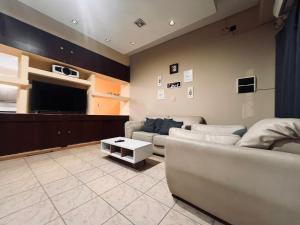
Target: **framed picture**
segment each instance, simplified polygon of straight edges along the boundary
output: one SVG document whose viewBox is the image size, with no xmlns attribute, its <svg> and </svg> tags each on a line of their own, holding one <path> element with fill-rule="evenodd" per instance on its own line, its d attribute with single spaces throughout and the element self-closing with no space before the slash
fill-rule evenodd
<svg viewBox="0 0 300 225">
<path fill-rule="evenodd" d="M 162 86 L 162 76 L 157 76 L 157 85 L 158 87 Z"/>
<path fill-rule="evenodd" d="M 157 99 L 158 99 L 160 100 L 165 99 L 165 94 L 164 89 L 161 89 L 157 90 Z"/>
<path fill-rule="evenodd" d="M 170 89 L 175 88 L 180 88 L 181 86 L 181 82 L 172 82 L 174 83 L 169 83 L 167 84 L 167 88 L 172 88 Z"/>
<path fill-rule="evenodd" d="M 193 98 L 194 96 L 194 90 L 193 86 L 191 86 L 187 88 L 187 98 Z"/>
<path fill-rule="evenodd" d="M 170 74 L 174 74 L 179 72 L 179 64 L 177 63 L 175 64 L 173 64 L 169 66 L 170 72 Z"/>
</svg>

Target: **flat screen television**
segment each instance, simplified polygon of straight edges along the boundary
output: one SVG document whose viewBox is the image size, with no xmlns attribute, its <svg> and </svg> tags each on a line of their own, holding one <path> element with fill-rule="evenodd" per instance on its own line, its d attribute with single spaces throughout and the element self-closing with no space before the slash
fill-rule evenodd
<svg viewBox="0 0 300 225">
<path fill-rule="evenodd" d="M 81 89 L 42 82 L 36 81 L 32 81 L 32 87 L 30 96 L 31 108 L 31 112 L 40 113 L 60 113 L 85 114 L 87 106 L 87 90 Z"/>
</svg>

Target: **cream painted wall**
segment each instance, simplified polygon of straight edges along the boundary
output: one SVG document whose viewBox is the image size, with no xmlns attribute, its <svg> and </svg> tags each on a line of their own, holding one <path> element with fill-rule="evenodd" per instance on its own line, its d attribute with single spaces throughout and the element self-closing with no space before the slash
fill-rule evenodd
<svg viewBox="0 0 300 225">
<path fill-rule="evenodd" d="M 252 10 L 185 35 L 135 55 L 131 57 L 131 90 L 130 113 L 131 119 L 138 120 L 143 118 L 147 115 L 202 115 L 209 124 L 244 124 L 248 126 L 261 119 L 274 116 L 275 56 L 275 30 L 272 23 L 260 26 L 256 22 L 256 8 Z M 236 78 L 255 74 L 258 79 L 258 91 L 253 94 L 236 94 Z M 187 88 L 191 83 L 182 83 L 183 87 L 176 89 L 166 89 L 166 83 L 173 81 L 183 81 L 183 70 L 193 69 L 194 73 L 194 99 L 187 99 Z M 167 100 L 157 100 L 157 75 L 162 75 Z M 236 20 L 239 25 L 240 31 L 235 34 L 225 34 L 222 30 L 225 24 Z M 173 63 L 179 63 L 180 72 L 176 75 L 169 75 L 169 65 Z"/>
<path fill-rule="evenodd" d="M 125 65 L 129 65 L 129 57 L 116 51 L 93 39 L 86 36 L 75 30 L 70 28 L 43 14 L 29 7 L 22 3 L 17 0 L 1 0 L 0 5 L 0 11 L 6 14 L 22 21 L 30 24 L 38 28 L 70 41 L 78 45 L 100 54 L 121 63 Z"/>
</svg>

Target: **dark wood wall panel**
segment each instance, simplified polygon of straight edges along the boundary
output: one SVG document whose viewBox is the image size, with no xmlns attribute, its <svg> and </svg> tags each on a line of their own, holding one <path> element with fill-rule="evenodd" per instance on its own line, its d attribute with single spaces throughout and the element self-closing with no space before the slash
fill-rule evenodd
<svg viewBox="0 0 300 225">
<path fill-rule="evenodd" d="M 15 48 L 52 59 L 99 73 L 129 82 L 130 80 L 130 68 L 122 64 L 82 47 L 44 31 L 25 23 L 1 13 L 0 14 L 0 38 L 1 44 L 7 45 Z"/>
<path fill-rule="evenodd" d="M 0 156 L 14 154 L 28 151 L 59 147 L 64 147 L 69 145 L 94 141 L 98 141 L 105 138 L 109 138 L 119 136 L 124 136 L 124 123 L 129 120 L 129 116 L 104 116 L 82 115 L 57 115 L 35 114 L 0 114 Z"/>
</svg>

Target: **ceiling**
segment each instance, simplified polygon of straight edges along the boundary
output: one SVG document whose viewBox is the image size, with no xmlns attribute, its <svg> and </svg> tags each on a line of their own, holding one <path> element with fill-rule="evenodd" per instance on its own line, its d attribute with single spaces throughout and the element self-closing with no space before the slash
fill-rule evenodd
<svg viewBox="0 0 300 225">
<path fill-rule="evenodd" d="M 130 55 L 144 49 L 176 37 L 196 29 L 253 6 L 258 3 L 258 0 L 175 0 L 18 0 L 21 2 L 62 23 L 96 40 L 101 43 L 114 49 L 124 54 Z M 142 18 L 146 23 L 145 27 L 139 28 L 133 23 L 137 18 Z M 175 24 L 173 27 L 169 25 L 170 20 L 174 20 Z M 72 23 L 72 19 L 78 21 L 78 24 Z"/>
</svg>

